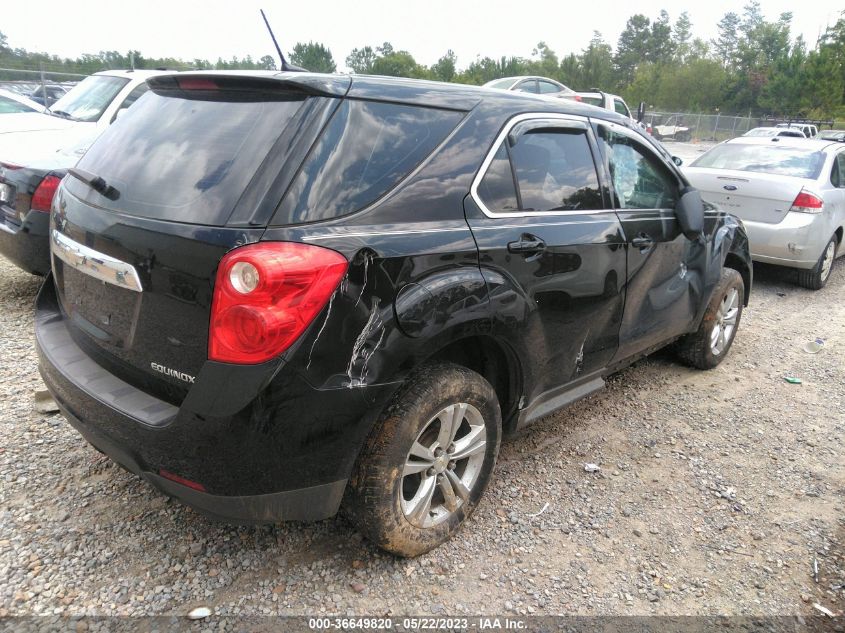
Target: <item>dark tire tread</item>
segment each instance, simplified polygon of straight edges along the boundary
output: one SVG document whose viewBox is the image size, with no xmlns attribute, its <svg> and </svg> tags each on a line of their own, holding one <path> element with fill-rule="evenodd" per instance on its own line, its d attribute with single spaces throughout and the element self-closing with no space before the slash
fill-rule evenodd
<svg viewBox="0 0 845 633">
<path fill-rule="evenodd" d="M 424 365 L 412 375 L 393 397 L 370 433 L 354 467 L 343 502 L 344 511 L 363 535 L 382 549 L 399 556 L 412 557 L 425 553 L 449 539 L 473 512 L 492 473 L 499 447 L 501 434 L 501 413 L 494 389 L 482 376 L 467 368 L 451 363 L 437 362 Z M 453 397 L 462 393 L 468 401 L 475 400 L 488 422 L 488 463 L 473 491 L 473 496 L 449 519 L 431 528 L 420 529 L 407 522 L 396 499 L 396 486 L 401 485 L 401 469 L 410 444 L 423 425 L 430 419 L 425 412 L 431 410 L 432 416 L 445 398 Z"/>
<path fill-rule="evenodd" d="M 745 290 L 742 277 L 738 271 L 730 268 L 723 268 L 721 274 L 719 282 L 713 292 L 710 302 L 707 307 L 698 330 L 679 339 L 675 345 L 676 354 L 683 363 L 699 369 L 711 369 L 718 365 L 727 355 L 739 328 L 745 296 Z M 720 303 L 728 289 L 732 286 L 737 286 L 740 292 L 740 298 L 739 302 L 740 310 L 731 340 L 720 355 L 715 356 L 711 353 L 709 340 L 713 322 Z"/>
<path fill-rule="evenodd" d="M 831 273 L 829 273 L 827 278 L 822 281 L 821 277 L 822 261 L 824 254 L 828 248 L 832 240 L 835 249 L 837 246 L 837 239 L 834 235 L 828 243 L 826 243 L 818 262 L 812 269 L 798 269 L 797 283 L 802 287 L 812 290 L 819 290 L 825 286 L 829 278 Z"/>
</svg>

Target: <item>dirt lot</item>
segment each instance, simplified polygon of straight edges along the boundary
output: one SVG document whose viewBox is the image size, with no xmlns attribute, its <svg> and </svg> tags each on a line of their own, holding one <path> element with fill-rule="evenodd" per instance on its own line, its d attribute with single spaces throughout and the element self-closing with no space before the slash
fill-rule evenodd
<svg viewBox="0 0 845 633">
<path fill-rule="evenodd" d="M 815 294 L 792 285 L 781 270 L 757 267 L 754 292 L 731 354 L 718 369 L 704 373 L 678 366 L 666 351 L 613 376 L 605 390 L 536 424 L 526 435 L 505 443 L 494 481 L 475 516 L 453 542 L 411 562 L 385 556 L 361 539 L 343 518 L 315 523 L 243 528 L 214 523 L 165 498 L 94 451 L 58 416 L 34 412 L 31 394 L 40 387 L 32 341 L 32 305 L 39 281 L 0 262 L 0 614 L 182 614 L 201 604 L 226 614 L 647 614 L 811 614 L 816 602 L 839 614 L 845 606 L 845 563 L 843 510 L 845 410 L 845 260 L 840 260 L 826 289 Z M 802 345 L 818 337 L 826 341 L 816 356 L 803 352 Z M 584 472 L 585 462 L 600 464 L 599 473 Z M 801 377 L 803 384 L 787 384 L 785 376 Z"/>
</svg>

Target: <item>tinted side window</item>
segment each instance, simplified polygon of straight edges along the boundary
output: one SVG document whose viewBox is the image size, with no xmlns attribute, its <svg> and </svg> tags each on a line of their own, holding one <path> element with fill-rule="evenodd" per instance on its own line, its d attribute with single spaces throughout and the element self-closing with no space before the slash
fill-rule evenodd
<svg viewBox="0 0 845 633">
<path fill-rule="evenodd" d="M 507 152 L 506 145 L 502 142 L 478 187 L 478 195 L 490 211 L 497 212 L 513 212 L 518 211 L 516 192 L 511 164 Z"/>
<path fill-rule="evenodd" d="M 128 108 L 134 104 L 140 96 L 144 94 L 150 89 L 146 82 L 135 87 L 127 96 L 121 104 L 118 110 L 115 114 L 112 120 L 116 120 L 119 112 Z"/>
<path fill-rule="evenodd" d="M 550 82 L 540 80 L 538 81 L 540 93 L 555 93 L 560 92 L 560 87 Z"/>
<path fill-rule="evenodd" d="M 836 187 L 841 188 L 845 188 L 845 152 L 838 154 L 833 164 L 831 175 L 831 183 Z"/>
<path fill-rule="evenodd" d="M 584 210 L 594 210 L 603 208 L 596 170 L 585 131 L 577 130 L 558 129 L 553 131 L 547 130 L 525 133 L 511 150 L 511 154 L 523 211 Z"/>
<path fill-rule="evenodd" d="M 678 197 L 678 187 L 675 179 L 657 157 L 633 139 L 600 126 L 600 141 L 607 156 L 616 197 L 616 203 L 619 208 L 649 209 L 674 208 Z"/>
<path fill-rule="evenodd" d="M 296 177 L 273 219 L 273 224 L 293 224 L 339 217 L 364 208 L 392 188 L 434 150 L 459 123 L 463 113 L 430 108 L 346 99 L 342 103 Z"/>
<path fill-rule="evenodd" d="M 537 80 L 527 80 L 520 83 L 516 86 L 515 90 L 520 91 L 534 93 L 538 93 Z"/>
<path fill-rule="evenodd" d="M 619 99 L 614 99 L 614 108 L 616 112 L 622 115 L 630 118 L 630 113 L 627 107 L 624 102 Z"/>
</svg>

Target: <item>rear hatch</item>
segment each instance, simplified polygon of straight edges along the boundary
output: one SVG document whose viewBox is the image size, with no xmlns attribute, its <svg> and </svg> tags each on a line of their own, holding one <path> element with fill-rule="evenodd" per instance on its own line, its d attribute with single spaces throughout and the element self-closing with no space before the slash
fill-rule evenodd
<svg viewBox="0 0 845 633">
<path fill-rule="evenodd" d="M 724 144 L 714 148 L 694 162 L 684 171 L 691 184 L 701 191 L 704 198 L 745 220 L 764 223 L 775 224 L 783 220 L 801 190 L 806 187 L 812 188 L 824 162 L 824 154 L 810 149 L 782 146 L 773 143 L 769 145 Z"/>
<path fill-rule="evenodd" d="M 93 145 L 76 167 L 76 175 L 65 178 L 54 205 L 51 244 L 57 293 L 73 337 L 96 361 L 123 380 L 178 405 L 207 359 L 209 321 L 215 271 L 223 255 L 234 247 L 258 240 L 298 165 L 339 100 L 307 84 L 267 77 L 197 75 L 164 76 L 150 81 L 151 89 Z"/>
</svg>

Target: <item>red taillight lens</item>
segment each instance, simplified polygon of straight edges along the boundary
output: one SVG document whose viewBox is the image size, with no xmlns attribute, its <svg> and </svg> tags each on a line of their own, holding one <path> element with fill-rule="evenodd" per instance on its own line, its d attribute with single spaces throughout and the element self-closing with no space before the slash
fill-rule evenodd
<svg viewBox="0 0 845 633">
<path fill-rule="evenodd" d="M 222 259 L 217 272 L 211 315 L 208 355 L 209 360 L 241 364 L 254 364 L 264 362 L 281 354 L 299 337 L 326 304 L 346 272 L 349 263 L 342 255 L 326 248 L 301 243 L 269 242 L 244 246 L 230 252 Z"/>
<path fill-rule="evenodd" d="M 579 95 L 575 95 L 574 98 L 575 101 L 580 102 L 582 101 L 582 97 Z"/>
<path fill-rule="evenodd" d="M 802 190 L 795 199 L 790 210 L 805 213 L 821 213 L 823 209 L 824 201 L 818 196 L 805 190 Z"/>
<path fill-rule="evenodd" d="M 51 210 L 52 201 L 55 194 L 61 181 L 57 176 L 47 176 L 41 182 L 36 189 L 31 200 L 31 209 L 36 211 L 47 212 Z"/>
</svg>

